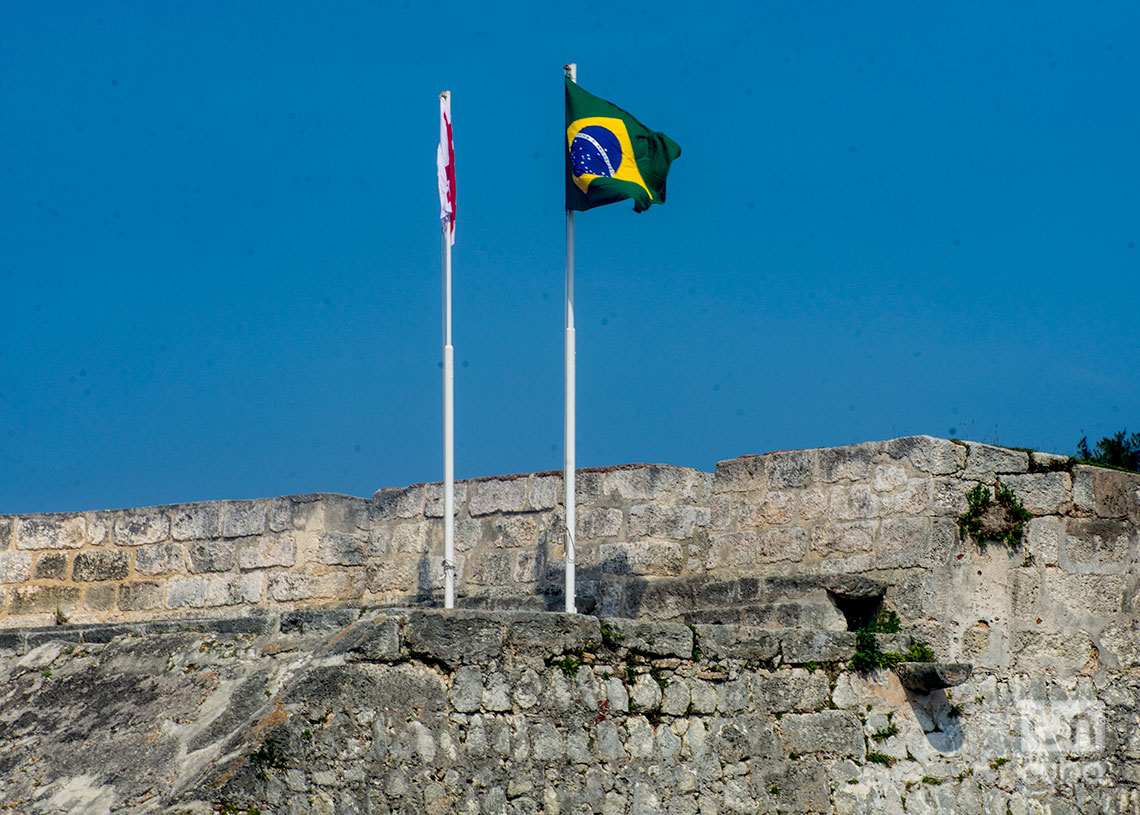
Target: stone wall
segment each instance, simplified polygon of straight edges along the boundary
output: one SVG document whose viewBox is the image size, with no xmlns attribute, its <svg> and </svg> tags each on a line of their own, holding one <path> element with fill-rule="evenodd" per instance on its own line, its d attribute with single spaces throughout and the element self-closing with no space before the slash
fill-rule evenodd
<svg viewBox="0 0 1140 815">
<path fill-rule="evenodd" d="M 849 670 L 853 633 L 635 621 L 549 613 L 333 610 L 215 620 L 55 627 L 0 633 L 0 810 L 37 815 L 106 815 L 111 812 L 181 815 L 376 815 L 436 813 L 475 815 L 730 815 L 741 813 L 1090 815 L 1140 812 L 1140 733 L 1136 726 L 1140 675 L 1114 671 L 1088 678 L 982 669 L 967 683 L 943 692 L 914 693 L 887 670 L 863 675 Z"/>
<path fill-rule="evenodd" d="M 806 614 L 824 628 L 846 626 L 819 622 L 821 598 L 785 597 L 794 578 L 852 574 L 876 577 L 888 583 L 887 603 L 943 657 L 995 668 L 1055 669 L 1065 674 L 1095 675 L 1103 669 L 1140 667 L 1136 562 L 1140 537 L 1140 477 L 1003 448 L 922 436 L 836 448 L 771 453 L 722 461 L 713 473 L 660 465 L 636 465 L 579 472 L 579 609 L 595 614 L 652 619 L 729 620 L 770 624 L 764 615 Z M 439 483 L 380 490 L 371 499 L 317 495 L 96 512 L 0 517 L 0 626 L 15 628 L 58 622 L 115 622 L 331 605 L 397 606 L 438 603 L 441 583 L 442 503 Z M 457 484 L 458 593 L 461 607 L 561 609 L 563 514 L 558 473 L 476 479 Z M 1026 544 L 1015 549 L 960 540 L 957 525 L 970 486 L 998 478 L 1010 485 L 1032 513 Z"/>
</svg>

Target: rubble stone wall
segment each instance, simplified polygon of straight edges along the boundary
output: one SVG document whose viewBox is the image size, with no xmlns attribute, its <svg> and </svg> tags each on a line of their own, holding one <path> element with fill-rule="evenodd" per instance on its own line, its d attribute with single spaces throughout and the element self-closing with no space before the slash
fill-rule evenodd
<svg viewBox="0 0 1140 815">
<path fill-rule="evenodd" d="M 552 613 L 334 610 L 226 619 L 56 627 L 0 633 L 0 809 L 37 815 L 262 813 L 266 815 L 391 815 L 395 813 L 677 815 L 749 813 L 1090 815 L 1140 812 L 1140 736 L 1135 725 L 1140 679 L 1134 672 L 1080 678 L 980 670 L 965 685 L 925 694 L 906 690 L 891 671 L 853 672 L 854 634 L 610 619 Z"/>
</svg>

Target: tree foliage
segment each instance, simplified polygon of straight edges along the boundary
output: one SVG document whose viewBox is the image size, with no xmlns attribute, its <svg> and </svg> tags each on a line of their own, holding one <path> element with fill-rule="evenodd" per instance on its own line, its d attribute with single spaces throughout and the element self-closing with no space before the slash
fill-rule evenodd
<svg viewBox="0 0 1140 815">
<path fill-rule="evenodd" d="M 1127 434 L 1126 428 L 1113 435 L 1103 438 L 1090 450 L 1086 437 L 1082 437 L 1077 446 L 1077 456 L 1088 462 L 1140 472 L 1140 433 Z"/>
</svg>

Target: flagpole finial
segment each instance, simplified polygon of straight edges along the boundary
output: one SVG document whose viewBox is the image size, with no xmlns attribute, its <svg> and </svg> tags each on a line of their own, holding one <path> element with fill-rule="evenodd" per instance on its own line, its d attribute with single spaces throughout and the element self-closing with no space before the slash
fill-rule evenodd
<svg viewBox="0 0 1140 815">
<path fill-rule="evenodd" d="M 577 67 L 576 63 L 568 63 L 563 66 L 565 72 L 572 80 L 576 78 L 576 71 Z"/>
<path fill-rule="evenodd" d="M 440 93 L 439 95 L 441 99 L 443 99 L 447 98 L 451 95 L 449 90 L 445 90 L 441 92 Z"/>
</svg>

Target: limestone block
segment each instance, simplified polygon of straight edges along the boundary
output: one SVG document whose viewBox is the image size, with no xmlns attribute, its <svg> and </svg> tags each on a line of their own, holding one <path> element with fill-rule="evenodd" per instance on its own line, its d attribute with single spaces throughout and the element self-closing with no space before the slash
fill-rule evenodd
<svg viewBox="0 0 1140 815">
<path fill-rule="evenodd" d="M 735 714 L 747 708 L 751 700 L 751 683 L 745 676 L 722 682 L 716 686 L 717 700 L 717 711 L 726 714 Z"/>
<path fill-rule="evenodd" d="M 414 485 L 409 487 L 395 488 L 385 488 L 377 491 L 372 498 L 370 511 L 371 521 L 389 521 L 399 519 L 422 518 L 425 514 L 425 485 Z"/>
<path fill-rule="evenodd" d="M 794 629 L 784 632 L 780 635 L 783 658 L 785 662 L 794 664 L 838 662 L 847 662 L 853 657 L 855 650 L 855 633 L 849 632 L 815 631 L 808 629 Z"/>
<path fill-rule="evenodd" d="M 662 691 L 657 682 L 651 677 L 647 675 L 641 675 L 635 681 L 630 694 L 632 709 L 650 712 L 659 709 L 663 696 Z"/>
<path fill-rule="evenodd" d="M 875 536 L 879 525 L 878 521 L 859 521 L 846 523 L 824 524 L 815 527 L 811 532 L 812 549 L 825 557 L 835 555 L 847 555 L 855 553 L 868 552 L 872 550 Z"/>
<path fill-rule="evenodd" d="M 768 721 L 756 716 L 740 716 L 714 722 L 711 730 L 712 746 L 721 762 L 729 764 L 756 759 L 775 758 L 779 751 L 778 742 Z"/>
<path fill-rule="evenodd" d="M 1031 519 L 1026 526 L 1025 545 L 1027 550 L 1033 557 L 1035 561 L 1045 566 L 1057 566 L 1061 544 L 1065 535 L 1065 521 L 1061 519 L 1043 517 Z"/>
<path fill-rule="evenodd" d="M 824 517 L 828 510 L 829 494 L 819 487 L 810 487 L 800 491 L 800 520 L 806 522 L 814 521 Z"/>
<path fill-rule="evenodd" d="M 365 540 L 352 534 L 336 532 L 326 532 L 318 534 L 318 545 L 316 555 L 318 561 L 327 565 L 356 566 L 363 565 L 367 559 L 367 546 Z"/>
<path fill-rule="evenodd" d="M 9 516 L 8 517 L 0 516 L 0 550 L 8 549 L 11 545 L 12 531 L 14 527 L 13 518 Z"/>
<path fill-rule="evenodd" d="M 884 451 L 892 458 L 899 460 L 906 459 L 915 470 L 934 475 L 948 475 L 957 473 L 964 468 L 966 461 L 966 448 L 963 444 L 928 436 L 901 437 L 884 443 Z"/>
<path fill-rule="evenodd" d="M 819 480 L 826 483 L 849 480 L 854 481 L 866 479 L 872 471 L 874 458 L 882 451 L 882 442 L 870 442 L 861 444 L 820 449 L 818 452 Z"/>
<path fill-rule="evenodd" d="M 162 584 L 151 582 L 140 582 L 136 583 L 124 583 L 119 586 L 119 608 L 124 611 L 132 611 L 156 609 L 163 607 L 164 597 L 164 592 Z"/>
<path fill-rule="evenodd" d="M 483 545 L 503 549 L 524 548 L 533 549 L 538 545 L 539 527 L 537 519 L 532 515 L 516 515 L 514 516 L 497 517 L 484 522 L 485 533 L 482 538 Z"/>
<path fill-rule="evenodd" d="M 924 518 L 889 518 L 882 522 L 875 546 L 877 568 L 919 567 L 933 568 L 948 562 L 958 540 L 957 524 L 947 519 L 932 520 Z"/>
<path fill-rule="evenodd" d="M 851 712 L 839 710 L 826 710 L 817 713 L 797 714 L 787 714 L 779 721 L 779 728 L 788 750 L 795 753 L 824 753 L 861 760 L 865 758 L 866 751 L 862 728 L 858 718 Z"/>
<path fill-rule="evenodd" d="M 819 670 L 811 672 L 800 669 L 793 669 L 775 673 L 761 672 L 754 675 L 753 694 L 758 706 L 769 709 L 773 712 L 806 711 L 816 711 L 828 705 L 829 687 L 827 674 Z"/>
<path fill-rule="evenodd" d="M 244 537 L 259 535 L 265 532 L 268 512 L 268 502 L 263 500 L 252 500 L 248 501 L 228 501 L 223 504 L 222 515 L 222 535 L 227 538 Z"/>
<path fill-rule="evenodd" d="M 27 552 L 5 552 L 0 552 L 0 583 L 23 583 L 31 579 L 32 555 Z"/>
<path fill-rule="evenodd" d="M 267 534 L 243 543 L 238 553 L 238 565 L 243 570 L 261 569 L 277 566 L 290 567 L 295 564 L 296 552 L 296 544 L 293 534 Z"/>
<path fill-rule="evenodd" d="M 522 477 L 481 480 L 471 483 L 472 495 L 469 502 L 469 512 L 471 516 L 482 516 L 497 513 L 522 512 L 526 509 L 527 478 Z"/>
<path fill-rule="evenodd" d="M 676 575 L 681 573 L 685 563 L 684 550 L 681 544 L 673 542 L 612 542 L 599 544 L 598 549 L 601 571 L 608 574 Z"/>
<path fill-rule="evenodd" d="M 828 517 L 833 520 L 843 520 L 872 519 L 880 517 L 882 513 L 882 498 L 866 484 L 857 484 L 849 487 L 833 487 L 830 492 Z"/>
<path fill-rule="evenodd" d="M 708 527 L 711 517 L 710 509 L 704 507 L 674 506 L 638 504 L 630 508 L 628 529 L 629 539 L 652 538 L 674 540 L 686 540 L 693 537 L 696 533 Z"/>
<path fill-rule="evenodd" d="M 819 470 L 816 450 L 798 450 L 769 453 L 763 457 L 766 480 L 769 488 L 774 489 L 785 487 L 802 487 L 819 480 Z"/>
<path fill-rule="evenodd" d="M 69 616 L 79 606 L 80 588 L 71 586 L 41 586 L 31 585 L 10 588 L 9 596 L 8 614 L 15 616 L 29 614 L 58 612 Z"/>
<path fill-rule="evenodd" d="M 267 511 L 267 527 L 271 532 L 280 533 L 293 528 L 293 502 L 289 496 L 275 498 L 270 500 Z"/>
<path fill-rule="evenodd" d="M 584 540 L 613 537 L 620 535 L 623 515 L 621 509 L 609 508 L 582 508 L 577 517 L 579 539 Z"/>
<path fill-rule="evenodd" d="M 1126 670 L 1140 668 L 1140 624 L 1134 622 L 1124 625 L 1113 625 L 1106 629 L 1101 638 L 1101 643 L 1116 658 L 1119 669 Z"/>
<path fill-rule="evenodd" d="M 714 493 L 720 494 L 734 492 L 748 492 L 767 489 L 767 484 L 764 472 L 763 457 L 754 455 L 749 455 L 716 463 L 714 474 L 713 487 Z"/>
<path fill-rule="evenodd" d="M 710 661 L 725 659 L 738 659 L 752 664 L 772 662 L 780 652 L 780 640 L 778 635 L 769 630 L 745 626 L 697 625 L 695 629 L 696 644 L 701 648 L 702 659 Z"/>
<path fill-rule="evenodd" d="M 440 525 L 438 521 L 393 521 L 373 523 L 369 531 L 368 552 L 371 557 L 385 557 L 396 554 L 420 554 L 430 551 L 432 529 Z M 456 524 L 456 544 L 458 549 L 459 545 L 461 523 Z M 477 530 L 481 527 L 477 521 L 472 523 Z M 464 527 L 469 535 L 470 530 Z"/>
<path fill-rule="evenodd" d="M 127 577 L 129 570 L 129 562 L 127 553 L 119 550 L 88 550 L 77 554 L 73 562 L 72 577 L 75 582 L 98 582 L 110 580 L 121 580 Z"/>
<path fill-rule="evenodd" d="M 629 649 L 649 656 L 691 658 L 693 650 L 693 632 L 686 624 L 667 622 L 647 622 L 631 620 L 611 620 L 606 622 L 621 638 L 621 645 Z"/>
<path fill-rule="evenodd" d="M 1068 472 L 1051 472 L 1034 474 L 1014 475 L 1003 478 L 1002 482 L 1010 488 L 1028 511 L 1034 515 L 1054 515 L 1066 512 L 1072 501 L 1072 479 Z"/>
<path fill-rule="evenodd" d="M 205 577 L 186 577 L 178 576 L 170 579 L 167 584 L 165 604 L 167 608 L 173 609 L 187 607 L 199 608 L 205 605 L 207 582 Z"/>
<path fill-rule="evenodd" d="M 241 605 L 245 603 L 260 603 L 264 579 L 261 572 L 252 572 L 248 574 L 235 574 L 231 576 L 206 578 L 205 605 L 215 606 L 220 605 Z"/>
<path fill-rule="evenodd" d="M 1062 567 L 1072 571 L 1110 573 L 1126 570 L 1130 552 L 1137 536 L 1137 530 L 1125 522 L 1116 520 L 1069 518 L 1066 523 L 1059 561 Z"/>
<path fill-rule="evenodd" d="M 1073 500 L 1075 508 L 1081 512 L 1090 514 L 1096 511 L 1096 502 L 1093 478 L 1094 473 L 1098 468 L 1086 465 L 1079 465 L 1074 467 L 1072 472 L 1073 488 Z"/>
<path fill-rule="evenodd" d="M 319 598 L 354 599 L 359 596 L 359 591 L 353 581 L 352 575 L 341 572 L 323 575 L 312 575 L 283 572 L 269 574 L 267 585 L 267 594 L 270 599 L 281 601 L 292 601 Z M 412 590 L 415 584 L 413 579 L 412 584 L 403 586 L 407 590 Z"/>
<path fill-rule="evenodd" d="M 510 616 L 508 622 L 507 639 L 514 646 L 546 657 L 595 648 L 601 637 L 598 618 L 580 614 L 554 613 L 524 613 Z"/>
<path fill-rule="evenodd" d="M 529 478 L 528 491 L 528 503 L 531 509 L 541 511 L 552 510 L 558 505 L 563 496 L 564 490 L 562 477 L 553 475 L 533 475 Z M 577 500 L 577 479 L 575 479 L 576 498 Z"/>
<path fill-rule="evenodd" d="M 1135 524 L 1140 524 L 1140 475 L 1101 468 L 1092 468 L 1092 482 L 1095 499 L 1095 509 L 1097 516 L 1104 518 L 1115 518 L 1126 519 Z"/>
<path fill-rule="evenodd" d="M 1079 672 L 1095 672 L 1098 666 L 1095 650 L 1087 632 L 1078 630 L 1071 633 L 1022 630 L 1013 633 L 1010 653 L 1012 669 L 1031 673 L 1069 675 Z"/>
<path fill-rule="evenodd" d="M 454 667 L 464 664 L 484 664 L 502 651 L 505 635 L 504 628 L 500 620 L 475 613 L 452 610 L 445 613 L 425 611 L 414 611 L 410 613 L 404 631 L 405 642 L 410 652 L 428 657 Z"/>
<path fill-rule="evenodd" d="M 146 508 L 119 513 L 114 522 L 115 539 L 118 544 L 128 546 L 136 546 L 160 542 L 170 537 L 170 522 L 165 513 L 158 508 Z"/>
<path fill-rule="evenodd" d="M 171 508 L 171 537 L 178 541 L 215 539 L 221 536 L 221 505 L 217 503 L 182 504 Z"/>
<path fill-rule="evenodd" d="M 931 510 L 933 515 L 959 517 L 969 509 L 966 494 L 973 486 L 973 484 L 956 478 L 934 478 L 932 488 Z"/>
<path fill-rule="evenodd" d="M 654 464 L 650 465 L 636 465 L 610 470 L 604 473 L 602 481 L 602 491 L 605 496 L 612 496 L 629 501 L 643 502 L 661 500 L 679 503 L 703 503 L 712 482 L 710 475 L 690 468 Z"/>
<path fill-rule="evenodd" d="M 368 530 L 370 524 L 369 501 L 353 496 L 329 493 L 320 495 L 320 504 L 322 512 L 322 531 L 352 535 L 357 535 Z"/>
<path fill-rule="evenodd" d="M 1045 577 L 1045 587 L 1051 601 L 1064 607 L 1069 614 L 1114 617 L 1119 615 L 1122 609 L 1125 592 L 1125 577 L 1121 575 L 1077 574 L 1067 574 L 1056 569 L 1047 569 Z"/>
<path fill-rule="evenodd" d="M 795 493 L 790 491 L 772 491 L 754 496 L 749 496 L 738 502 L 737 512 L 741 525 L 746 527 L 763 525 L 767 526 L 788 524 L 795 519 L 796 509 Z"/>
<path fill-rule="evenodd" d="M 40 580 L 64 580 L 69 572 L 69 563 L 67 553 L 40 553 L 35 566 L 35 579 Z M 25 581 L 12 581 L 16 583 Z"/>
<path fill-rule="evenodd" d="M 661 709 L 666 715 L 675 716 L 682 716 L 687 712 L 691 699 L 689 688 L 683 679 L 672 679 L 665 687 L 662 697 Z"/>
<path fill-rule="evenodd" d="M 116 607 L 118 586 L 112 582 L 86 586 L 83 597 L 83 605 L 85 609 L 96 611 L 106 611 Z"/>
<path fill-rule="evenodd" d="M 186 542 L 191 573 L 218 572 L 230 571 L 236 560 L 236 544 L 231 540 Z"/>
<path fill-rule="evenodd" d="M 974 442 L 965 442 L 968 452 L 962 478 L 991 484 L 996 477 L 1008 474 L 1019 474 L 1028 472 L 1028 456 L 1026 452 Z"/>
<path fill-rule="evenodd" d="M 147 575 L 156 575 L 182 571 L 185 567 L 185 556 L 184 545 L 177 543 L 162 543 L 140 546 L 135 549 L 135 568 L 139 573 Z"/>
<path fill-rule="evenodd" d="M 85 545 L 86 521 L 83 516 L 51 515 L 30 516 L 17 519 L 16 528 L 16 548 L 25 550 L 46 549 L 79 549 Z"/>
<path fill-rule="evenodd" d="M 882 495 L 881 511 L 884 516 L 891 515 L 926 515 L 931 511 L 934 491 L 934 483 L 932 479 L 923 478 L 921 479 L 909 479 L 899 488 L 893 491 Z"/>
<path fill-rule="evenodd" d="M 905 467 L 892 463 L 875 466 L 871 478 L 871 487 L 878 492 L 890 492 L 896 490 L 906 484 L 908 477 Z"/>
</svg>

